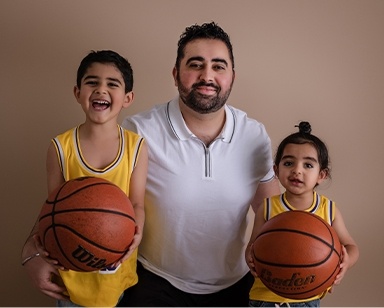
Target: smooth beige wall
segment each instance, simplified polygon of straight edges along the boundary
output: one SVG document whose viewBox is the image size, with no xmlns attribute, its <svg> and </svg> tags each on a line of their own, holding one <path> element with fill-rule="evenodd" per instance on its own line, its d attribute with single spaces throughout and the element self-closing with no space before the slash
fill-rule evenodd
<svg viewBox="0 0 384 308">
<path fill-rule="evenodd" d="M 337 202 L 348 228 L 360 246 L 361 256 L 356 266 L 348 272 L 342 283 L 322 302 L 322 306 L 383 306 L 384 246 L 382 237 L 384 232 L 384 207 L 380 196 L 383 171 L 384 93 L 384 0 L 196 0 L 192 1 L 162 0 L 111 1 L 91 0 L 1 0 L 0 7 L 1 165 L 1 287 L 0 306 L 53 306 L 55 302 L 34 289 L 20 264 L 20 250 L 35 220 L 46 195 L 45 157 L 50 138 L 83 121 L 83 112 L 72 96 L 78 62 L 91 50 L 114 49 L 130 59 L 135 73 L 135 104 L 123 116 L 141 111 L 172 98 L 176 93 L 171 74 L 176 54 L 176 46 L 179 36 L 187 25 L 215 20 L 230 34 L 234 46 L 236 79 L 229 103 L 247 111 L 249 115 L 264 123 L 272 139 L 274 149 L 284 136 L 295 131 L 294 125 L 301 120 L 311 121 L 313 133 L 324 139 L 330 149 L 333 171 L 333 180 L 319 190 Z"/>
</svg>

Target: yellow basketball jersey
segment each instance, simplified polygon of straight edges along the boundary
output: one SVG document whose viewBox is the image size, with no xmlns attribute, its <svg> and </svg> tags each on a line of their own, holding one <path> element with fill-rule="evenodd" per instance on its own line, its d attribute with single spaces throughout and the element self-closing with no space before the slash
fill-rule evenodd
<svg viewBox="0 0 384 308">
<path fill-rule="evenodd" d="M 117 185 L 129 196 L 129 188 L 131 175 L 136 164 L 141 148 L 143 138 L 133 132 L 124 129 L 118 125 L 119 136 L 120 144 L 118 154 L 112 163 L 103 169 L 98 169 L 94 168 L 88 164 L 82 154 L 79 141 L 79 127 L 74 128 L 52 139 L 56 149 L 61 170 L 66 181 L 79 177 L 86 176 L 93 176 L 102 178 L 110 181 Z M 70 300 L 74 303 L 83 306 L 115 306 L 125 289 L 137 283 L 138 279 L 136 271 L 137 255 L 137 249 L 132 256 L 117 268 L 111 268 L 94 272 L 60 271 L 61 276 L 70 296 Z"/>
<path fill-rule="evenodd" d="M 327 198 L 314 192 L 312 205 L 305 211 L 317 215 L 325 220 L 331 225 L 334 219 L 335 211 L 335 203 Z M 255 300 L 269 302 L 287 303 L 288 302 L 292 303 L 297 302 L 303 302 L 304 300 L 298 300 L 285 298 L 278 295 L 271 291 L 263 284 L 259 278 L 256 278 L 250 292 L 250 300 Z M 264 200 L 264 218 L 266 221 L 279 214 L 288 211 L 292 211 L 296 209 L 288 203 L 284 193 Z M 319 299 L 325 296 L 326 292 L 305 300 L 305 301 L 309 301 Z"/>
</svg>

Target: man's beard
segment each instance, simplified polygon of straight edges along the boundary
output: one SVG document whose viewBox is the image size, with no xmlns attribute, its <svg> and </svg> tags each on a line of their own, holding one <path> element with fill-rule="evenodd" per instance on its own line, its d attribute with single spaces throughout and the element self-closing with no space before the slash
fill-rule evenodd
<svg viewBox="0 0 384 308">
<path fill-rule="evenodd" d="M 188 89 L 183 86 L 179 79 L 177 79 L 179 93 L 180 97 L 184 104 L 193 110 L 201 114 L 206 114 L 215 112 L 222 108 L 225 104 L 230 94 L 232 88 L 232 84 L 228 91 L 220 95 L 221 91 L 220 87 L 211 83 L 200 82 L 192 85 L 192 89 L 188 93 Z M 207 86 L 215 88 L 217 95 L 215 96 L 211 96 L 203 95 L 197 92 L 196 88 L 200 86 Z"/>
</svg>

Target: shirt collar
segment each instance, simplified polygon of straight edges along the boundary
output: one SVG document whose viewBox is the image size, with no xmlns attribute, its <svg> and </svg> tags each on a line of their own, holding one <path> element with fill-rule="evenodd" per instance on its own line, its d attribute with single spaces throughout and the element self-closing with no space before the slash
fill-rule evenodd
<svg viewBox="0 0 384 308">
<path fill-rule="evenodd" d="M 174 99 L 167 103 L 166 109 L 166 113 L 169 124 L 176 137 L 182 140 L 186 140 L 191 138 L 196 137 L 189 129 L 185 123 L 180 110 L 179 103 L 179 96 L 174 98 Z M 232 108 L 225 104 L 224 106 L 226 115 L 226 121 L 222 131 L 220 135 L 215 139 L 220 139 L 224 142 L 230 143 L 233 136 L 235 128 L 235 124 L 236 119 Z"/>
</svg>

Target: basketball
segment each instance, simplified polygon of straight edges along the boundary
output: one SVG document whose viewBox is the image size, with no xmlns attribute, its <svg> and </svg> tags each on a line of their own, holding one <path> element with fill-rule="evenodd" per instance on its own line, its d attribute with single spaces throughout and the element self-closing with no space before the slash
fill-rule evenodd
<svg viewBox="0 0 384 308">
<path fill-rule="evenodd" d="M 58 260 L 66 269 L 89 272 L 107 268 L 121 258 L 127 251 L 133 239 L 135 231 L 135 217 L 132 205 L 128 197 L 119 187 L 104 179 L 93 177 L 83 177 L 67 181 L 51 193 L 42 207 L 39 217 L 39 226 L 38 233 L 45 248 L 49 253 L 51 258 Z"/>
<path fill-rule="evenodd" d="M 339 266 L 341 261 L 342 247 L 335 230 L 324 220 L 316 215 L 301 211 L 287 211 L 272 218 L 263 225 L 253 245 L 253 257 L 257 275 L 267 288 L 283 297 L 293 299 L 307 299 L 320 294 L 333 284 L 334 280 L 340 269 Z"/>
</svg>

